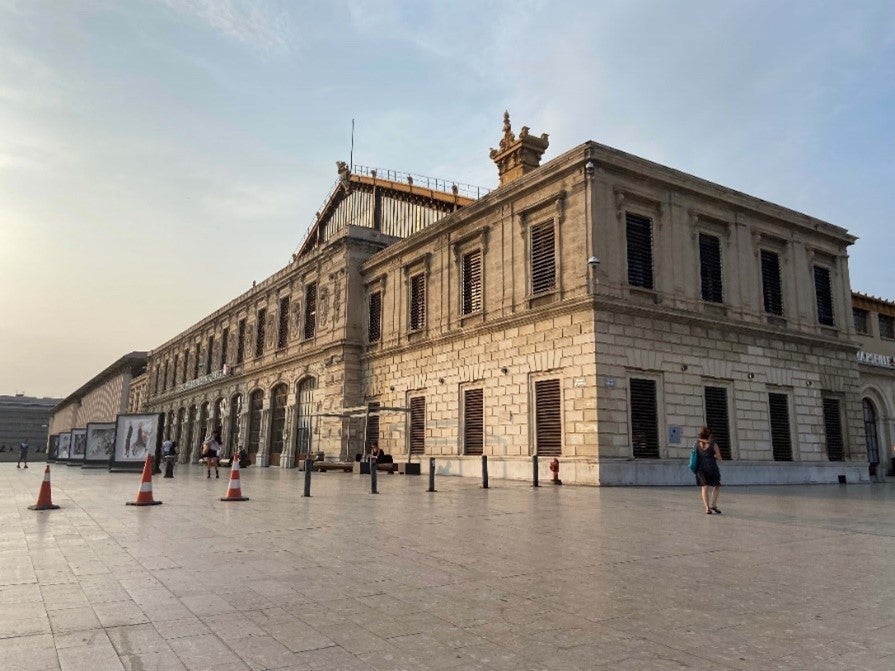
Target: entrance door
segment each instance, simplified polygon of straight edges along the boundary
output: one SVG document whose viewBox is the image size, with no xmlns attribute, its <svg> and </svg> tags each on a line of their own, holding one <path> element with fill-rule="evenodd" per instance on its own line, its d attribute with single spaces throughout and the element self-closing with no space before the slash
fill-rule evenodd
<svg viewBox="0 0 895 671">
<path fill-rule="evenodd" d="M 284 448 L 284 432 L 286 421 L 286 406 L 288 390 L 288 386 L 285 383 L 275 386 L 271 393 L 272 398 L 271 409 L 271 420 L 269 441 L 268 448 L 269 460 L 268 464 L 271 465 L 279 466 L 281 454 Z"/>
<path fill-rule="evenodd" d="M 310 454 L 312 446 L 312 424 L 313 402 L 313 394 L 317 381 L 313 378 L 306 378 L 299 383 L 297 392 L 298 400 L 296 423 L 296 463 L 300 463 Z"/>
</svg>

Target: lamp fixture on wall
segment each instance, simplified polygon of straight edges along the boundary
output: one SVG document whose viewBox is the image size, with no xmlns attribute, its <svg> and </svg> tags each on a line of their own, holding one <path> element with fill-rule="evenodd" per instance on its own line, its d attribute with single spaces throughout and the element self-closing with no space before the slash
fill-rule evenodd
<svg viewBox="0 0 895 671">
<path fill-rule="evenodd" d="M 508 373 L 508 368 L 506 367 L 501 367 L 500 370 L 501 373 L 505 375 Z"/>
<path fill-rule="evenodd" d="M 747 376 L 749 380 L 754 380 L 755 376 L 755 374 L 751 372 L 747 374 Z"/>
</svg>

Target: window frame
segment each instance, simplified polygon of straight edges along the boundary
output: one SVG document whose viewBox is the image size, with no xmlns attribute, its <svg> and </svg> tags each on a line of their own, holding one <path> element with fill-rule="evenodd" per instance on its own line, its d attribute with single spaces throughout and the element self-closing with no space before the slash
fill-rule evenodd
<svg viewBox="0 0 895 671">
<path fill-rule="evenodd" d="M 895 317 L 878 313 L 877 318 L 879 333 L 879 338 L 886 340 L 895 340 Z M 888 333 L 884 334 L 883 327 L 884 320 L 889 326 L 887 327 Z"/>
<path fill-rule="evenodd" d="M 663 437 L 661 428 L 664 424 L 663 419 L 663 396 L 661 375 L 644 371 L 631 371 L 628 376 L 627 393 L 628 435 L 631 445 L 631 456 L 636 459 L 662 459 L 665 453 L 665 448 L 662 441 Z M 650 454 L 641 450 L 641 454 L 637 454 L 637 448 L 635 442 L 635 424 L 633 396 L 633 381 L 651 382 L 654 386 L 655 437 L 656 443 L 655 454 Z"/>
<path fill-rule="evenodd" d="M 559 265 L 557 257 L 558 245 L 555 219 L 551 218 L 530 225 L 528 232 L 528 292 L 531 299 L 551 294 L 559 289 Z M 536 250 L 536 235 L 542 231 L 549 231 L 550 243 L 550 255 L 540 249 Z M 538 278 L 539 272 L 548 270 L 543 266 L 549 266 L 549 277 L 541 287 L 541 282 Z"/>
<path fill-rule="evenodd" d="M 861 308 L 852 307 L 852 316 L 855 332 L 860 335 L 871 335 L 870 328 L 871 321 L 870 318 L 871 311 Z M 859 325 L 859 320 L 863 323 Z"/>
</svg>

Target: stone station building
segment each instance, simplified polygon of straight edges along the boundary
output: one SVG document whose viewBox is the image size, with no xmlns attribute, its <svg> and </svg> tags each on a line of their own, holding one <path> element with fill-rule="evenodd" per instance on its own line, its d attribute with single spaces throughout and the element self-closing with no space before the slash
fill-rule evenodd
<svg viewBox="0 0 895 671">
<path fill-rule="evenodd" d="M 439 473 L 478 476 L 483 453 L 494 477 L 529 478 L 532 454 L 539 454 L 545 477 L 548 459 L 560 458 L 563 481 L 590 484 L 673 484 L 693 482 L 685 462 L 699 426 L 712 426 L 725 457 L 724 478 L 730 484 L 866 481 L 869 475 L 862 393 L 878 393 L 880 436 L 891 439 L 892 387 L 866 385 L 854 326 L 847 249 L 856 239 L 840 227 L 594 142 L 587 142 L 540 166 L 549 138 L 513 131 L 507 114 L 499 147 L 491 151 L 501 182 L 494 192 L 339 164 L 339 179 L 290 264 L 150 353 L 146 374 L 133 383 L 142 390 L 143 410 L 164 413 L 166 434 L 180 441 L 182 460 L 195 460 L 205 433 L 220 425 L 228 451 L 243 444 L 259 466 L 295 467 L 298 455 L 322 451 L 330 459 L 350 460 L 375 442 L 398 461 L 437 457 Z"/>
</svg>

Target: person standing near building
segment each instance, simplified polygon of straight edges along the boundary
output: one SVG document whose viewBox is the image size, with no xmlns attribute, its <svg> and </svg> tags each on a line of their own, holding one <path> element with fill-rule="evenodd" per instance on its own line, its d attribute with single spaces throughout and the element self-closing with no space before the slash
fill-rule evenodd
<svg viewBox="0 0 895 671">
<path fill-rule="evenodd" d="M 203 443 L 203 447 L 202 454 L 206 459 L 207 478 L 210 478 L 212 464 L 214 466 L 215 472 L 215 477 L 219 478 L 218 466 L 219 462 L 219 455 L 223 447 L 221 439 L 220 429 L 215 429 L 210 436 L 206 437 Z"/>
<path fill-rule="evenodd" d="M 717 505 L 720 488 L 720 472 L 718 464 L 722 459 L 719 447 L 713 439 L 711 430 L 704 426 L 700 431 L 695 447 L 697 454 L 697 466 L 695 474 L 697 484 L 701 489 L 701 496 L 705 509 L 706 514 L 722 514 Z"/>
<path fill-rule="evenodd" d="M 27 469 L 28 468 L 27 461 L 27 456 L 29 448 L 27 442 L 23 441 L 19 446 L 20 453 L 19 460 L 17 464 L 17 468 L 20 468 L 22 463 L 24 462 L 24 468 Z"/>
</svg>

